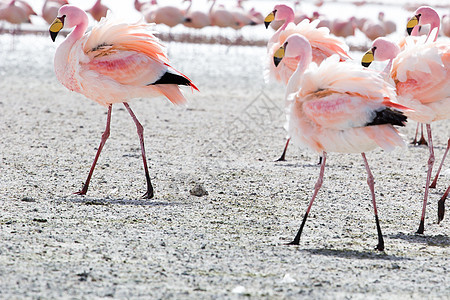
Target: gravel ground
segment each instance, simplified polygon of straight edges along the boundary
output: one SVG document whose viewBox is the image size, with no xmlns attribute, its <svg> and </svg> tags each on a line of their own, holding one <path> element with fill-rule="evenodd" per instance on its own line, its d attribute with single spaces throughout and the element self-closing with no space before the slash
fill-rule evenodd
<svg viewBox="0 0 450 300">
<path fill-rule="evenodd" d="M 175 67 L 190 76 L 201 92 L 192 94 L 186 90 L 190 104 L 185 108 L 175 107 L 163 99 L 134 100 L 131 105 L 145 129 L 146 146 L 156 198 L 146 201 L 141 199 L 145 186 L 139 143 L 134 124 L 122 105 L 113 107 L 111 134 L 100 158 L 87 197 L 73 195 L 85 180 L 105 125 L 106 109 L 65 88 L 57 82 L 52 68 L 55 46 L 48 37 L 18 36 L 12 51 L 10 36 L 2 35 L 0 39 L 0 260 L 0 298 L 60 298 L 91 299 L 95 298 L 210 299 L 268 298 L 273 299 L 411 298 L 430 299 L 447 298 L 449 294 L 450 224 L 448 217 L 437 225 L 437 202 L 450 182 L 448 170 L 441 176 L 437 189 L 431 190 L 424 235 L 416 235 L 421 208 L 426 171 L 427 148 L 410 146 L 389 153 L 378 150 L 366 154 L 376 181 L 375 191 L 386 250 L 381 253 L 374 250 L 377 236 L 364 165 L 360 155 L 329 154 L 324 183 L 310 214 L 299 246 L 286 246 L 297 231 L 319 172 L 317 154 L 292 147 L 288 149 L 288 162 L 274 162 L 284 146 L 283 88 L 277 84 L 265 85 L 262 76 L 262 59 L 266 49 L 254 47 L 230 47 L 214 45 L 169 44 L 169 54 Z M 438 162 L 442 156 L 450 130 L 450 120 L 432 124 Z M 412 122 L 400 131 L 410 140 L 416 124 Z M 189 193 L 200 184 L 209 194 L 199 197 Z"/>
</svg>

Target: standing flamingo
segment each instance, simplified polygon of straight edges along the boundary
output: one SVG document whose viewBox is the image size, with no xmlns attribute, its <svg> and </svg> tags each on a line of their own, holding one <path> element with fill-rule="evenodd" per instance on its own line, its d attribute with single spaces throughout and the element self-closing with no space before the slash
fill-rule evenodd
<svg viewBox="0 0 450 300">
<path fill-rule="evenodd" d="M 88 23 L 87 14 L 82 10 L 72 5 L 64 5 L 59 9 L 58 16 L 50 27 L 50 34 L 54 42 L 60 30 L 64 27 L 75 28 L 57 49 L 55 55 L 55 72 L 59 81 L 70 90 L 78 92 L 108 108 L 106 128 L 102 136 L 100 145 L 83 188 L 76 194 L 85 195 L 96 164 L 103 147 L 110 133 L 110 126 L 112 107 L 113 103 L 123 103 L 136 125 L 139 137 L 147 185 L 147 190 L 144 197 L 149 199 L 153 197 L 153 189 L 148 170 L 144 144 L 143 129 L 127 102 L 133 98 L 142 97 L 166 96 L 172 103 L 181 104 L 186 101 L 180 90 L 178 85 L 187 85 L 196 90 L 195 85 L 184 75 L 172 68 L 162 46 L 159 41 L 151 32 L 147 24 L 143 22 L 133 24 L 119 23 L 110 14 L 93 27 L 91 31 L 85 34 Z"/>
<path fill-rule="evenodd" d="M 421 6 L 415 12 L 415 16 L 407 23 L 407 29 L 410 34 L 416 34 L 420 25 L 430 24 L 431 28 L 426 41 L 406 38 L 404 49 L 394 58 L 390 75 L 396 85 L 399 103 L 403 104 L 413 109 L 407 116 L 414 120 L 426 124 L 428 139 L 429 154 L 427 175 L 424 196 L 421 218 L 417 233 L 423 234 L 426 208 L 431 178 L 432 168 L 435 160 L 431 132 L 431 123 L 436 121 L 450 118 L 450 43 L 435 41 L 439 30 L 439 16 L 433 8 L 426 6 Z M 376 56 L 366 53 L 365 58 L 369 64 Z M 385 51 L 380 45 L 371 49 L 376 53 Z"/>
<path fill-rule="evenodd" d="M 307 218 L 315 198 L 322 184 L 326 160 L 328 152 L 351 153 L 361 153 L 368 176 L 367 180 L 371 194 L 378 236 L 377 250 L 384 251 L 384 242 L 380 227 L 376 205 L 374 187 L 374 179 L 368 164 L 365 153 L 378 147 L 388 150 L 392 150 L 397 146 L 404 147 L 404 142 L 393 125 L 403 126 L 406 121 L 406 117 L 403 113 L 406 107 L 393 103 L 396 97 L 392 86 L 385 82 L 379 74 L 352 63 L 340 62 L 339 55 L 334 55 L 323 61 L 319 67 L 314 64 L 309 66 L 312 60 L 312 49 L 308 39 L 298 34 L 293 34 L 287 38 L 284 44 L 274 55 L 275 65 L 286 58 L 302 57 L 296 70 L 289 80 L 286 92 L 286 101 L 289 107 L 288 113 L 288 132 L 292 139 L 293 143 L 301 147 L 306 147 L 322 155 L 323 158 L 318 180 L 315 186 L 314 192 L 305 214 L 300 228 L 291 245 L 298 245 Z"/>
<path fill-rule="evenodd" d="M 42 16 L 45 21 L 49 24 L 51 24 L 56 17 L 58 13 L 59 8 L 63 5 L 68 4 L 68 0 L 46 0 L 42 8 Z"/>
<path fill-rule="evenodd" d="M 330 35 L 328 28 L 316 28 L 320 20 L 315 20 L 311 22 L 304 20 L 297 25 L 293 24 L 294 20 L 294 12 L 292 8 L 286 5 L 276 5 L 271 13 L 265 19 L 266 29 L 272 21 L 284 20 L 284 24 L 276 31 L 269 41 L 267 47 L 268 51 L 265 69 L 265 78 L 267 82 L 271 77 L 282 83 L 287 84 L 291 76 L 294 72 L 298 64 L 301 57 L 290 58 L 284 59 L 276 68 L 273 62 L 273 56 L 275 52 L 282 45 L 289 36 L 296 33 L 300 34 L 308 39 L 312 47 L 313 61 L 319 64 L 326 58 L 334 54 L 338 54 L 343 61 L 349 58 L 348 51 L 348 46 L 337 38 Z M 277 161 L 285 161 L 285 156 L 290 139 L 288 138 L 281 156 Z"/>
<path fill-rule="evenodd" d="M 207 13 L 202 11 L 198 10 L 191 11 L 190 9 L 192 4 L 192 0 L 185 0 L 190 2 L 189 6 L 186 10 L 184 23 L 184 26 L 192 28 L 200 29 L 211 25 L 209 17 Z"/>
<path fill-rule="evenodd" d="M 101 0 L 96 0 L 95 4 L 86 12 L 89 12 L 95 20 L 100 21 L 101 18 L 106 16 L 107 12 L 109 8 L 103 4 L 102 5 Z"/>
</svg>

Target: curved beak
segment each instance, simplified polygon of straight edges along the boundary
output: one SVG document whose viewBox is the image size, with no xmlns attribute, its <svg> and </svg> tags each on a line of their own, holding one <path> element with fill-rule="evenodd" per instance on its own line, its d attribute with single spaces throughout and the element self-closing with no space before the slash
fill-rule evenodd
<svg viewBox="0 0 450 300">
<path fill-rule="evenodd" d="M 274 53 L 274 58 L 273 56 L 275 66 L 278 67 L 279 64 L 285 55 L 285 50 L 286 44 L 282 46 Z"/>
<path fill-rule="evenodd" d="M 407 24 L 407 29 L 408 35 L 411 35 L 413 28 L 418 25 L 419 21 L 419 20 L 418 16 L 415 16 L 409 20 Z"/>
<path fill-rule="evenodd" d="M 57 17 L 50 26 L 49 29 L 50 35 L 54 43 L 55 41 L 57 36 L 64 26 L 64 22 L 65 16 L 61 16 L 63 17 Z"/>
<path fill-rule="evenodd" d="M 264 20 L 264 22 L 266 29 L 267 29 L 270 24 L 275 18 L 275 12 L 277 11 L 273 11 L 269 14 L 268 14 Z"/>
<path fill-rule="evenodd" d="M 373 49 L 370 49 L 364 54 L 361 60 L 361 64 L 365 67 L 369 67 L 369 66 L 374 60 L 374 53 Z"/>
</svg>

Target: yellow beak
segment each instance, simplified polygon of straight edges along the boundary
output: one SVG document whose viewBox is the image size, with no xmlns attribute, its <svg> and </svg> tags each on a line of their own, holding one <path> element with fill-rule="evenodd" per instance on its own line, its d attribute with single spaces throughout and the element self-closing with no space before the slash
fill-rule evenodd
<svg viewBox="0 0 450 300">
<path fill-rule="evenodd" d="M 415 16 L 409 20 L 407 24 L 407 31 L 410 36 L 411 34 L 411 33 L 414 27 L 418 25 L 419 21 L 417 17 L 418 16 Z"/>
<path fill-rule="evenodd" d="M 268 14 L 264 20 L 264 22 L 266 29 L 267 29 L 270 24 L 275 18 L 275 11 L 273 11 L 269 14 Z"/>
<path fill-rule="evenodd" d="M 374 60 L 374 54 L 372 50 L 368 50 L 363 56 L 361 60 L 361 64 L 365 67 L 369 67 L 369 66 Z"/>
<path fill-rule="evenodd" d="M 50 35 L 53 41 L 54 42 L 58 34 L 62 29 L 64 26 L 64 16 L 62 17 L 57 17 L 50 26 L 49 29 Z"/>
<path fill-rule="evenodd" d="M 276 67 L 277 67 L 285 55 L 285 46 L 281 46 L 274 54 L 274 63 Z"/>
</svg>

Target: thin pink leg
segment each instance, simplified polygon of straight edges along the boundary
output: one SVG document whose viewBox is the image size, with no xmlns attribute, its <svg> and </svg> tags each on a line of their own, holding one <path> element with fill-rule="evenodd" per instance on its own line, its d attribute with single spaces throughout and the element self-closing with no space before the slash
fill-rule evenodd
<svg viewBox="0 0 450 300">
<path fill-rule="evenodd" d="M 326 153 L 327 152 L 323 151 L 322 162 L 320 170 L 319 177 L 315 185 L 314 193 L 313 194 L 312 199 L 311 199 L 305 214 L 303 218 L 303 220 L 299 230 L 297 234 L 292 242 L 288 243 L 288 245 L 299 245 L 300 238 L 309 213 L 315 198 L 316 197 L 319 190 L 322 185 L 326 160 Z"/>
<path fill-rule="evenodd" d="M 442 164 L 440 164 L 435 177 L 433 181 L 430 186 L 430 188 L 435 188 L 437 183 L 438 178 L 442 167 L 444 163 L 444 161 L 447 155 L 450 148 L 450 137 L 448 140 L 448 144 L 445 152 L 444 153 L 441 163 Z"/>
<path fill-rule="evenodd" d="M 102 136 L 101 141 L 96 155 L 92 165 L 90 171 L 81 191 L 75 193 L 75 194 L 84 195 L 86 194 L 88 189 L 91 178 L 96 165 L 97 161 L 105 143 L 108 138 L 110 134 L 110 125 L 111 119 L 112 105 L 109 105 L 108 108 L 106 127 L 106 128 Z"/>
<path fill-rule="evenodd" d="M 425 138 L 424 139 L 423 123 L 421 123 L 421 137 L 419 141 L 418 140 L 417 145 L 427 145 L 427 142 Z"/>
<path fill-rule="evenodd" d="M 133 119 L 136 125 L 138 136 L 139 136 L 142 155 L 143 162 L 144 166 L 145 174 L 147 185 L 147 190 L 145 194 L 144 193 L 143 198 L 151 199 L 154 195 L 153 186 L 152 186 L 148 170 L 146 157 L 144 143 L 143 131 L 143 127 L 140 123 L 131 109 L 128 104 L 129 103 L 124 102 L 123 104 Z"/>
<path fill-rule="evenodd" d="M 442 197 L 438 202 L 438 224 L 443 220 L 445 212 L 445 201 L 450 192 L 450 184 L 446 191 Z"/>
<path fill-rule="evenodd" d="M 417 143 L 418 130 L 419 128 L 420 123 L 417 123 L 417 125 L 414 139 L 411 143 L 412 145 L 416 145 Z"/>
<path fill-rule="evenodd" d="M 367 180 L 369 187 L 371 193 L 374 211 L 377 230 L 378 238 L 378 244 L 376 247 L 377 250 L 382 251 L 384 250 L 384 242 L 382 234 L 378 216 L 375 197 L 374 186 L 374 178 L 369 167 L 365 154 L 366 153 L 361 153 L 363 158 L 366 170 L 368 175 Z"/>
<path fill-rule="evenodd" d="M 424 224 L 426 208 L 429 190 L 429 185 L 430 185 L 432 169 L 435 159 L 432 141 L 431 129 L 431 125 L 430 124 L 426 124 L 427 131 L 428 137 L 428 144 L 430 155 L 428 161 L 428 168 L 426 182 L 424 196 L 422 212 L 421 219 L 419 227 L 417 231 L 418 234 L 423 234 L 424 230 Z"/>
<path fill-rule="evenodd" d="M 285 158 L 286 153 L 290 140 L 290 138 L 287 139 L 282 155 L 275 161 L 283 161 L 287 160 Z"/>
</svg>

